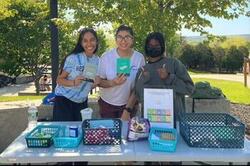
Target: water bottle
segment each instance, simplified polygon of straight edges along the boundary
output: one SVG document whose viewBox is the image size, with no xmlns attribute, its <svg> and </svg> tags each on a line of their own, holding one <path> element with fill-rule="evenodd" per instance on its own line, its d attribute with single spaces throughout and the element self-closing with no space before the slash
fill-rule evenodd
<svg viewBox="0 0 250 166">
<path fill-rule="evenodd" d="M 33 104 L 32 103 L 28 109 L 28 128 L 31 129 L 35 127 L 37 123 L 38 117 L 38 111 L 37 107 Z"/>
</svg>

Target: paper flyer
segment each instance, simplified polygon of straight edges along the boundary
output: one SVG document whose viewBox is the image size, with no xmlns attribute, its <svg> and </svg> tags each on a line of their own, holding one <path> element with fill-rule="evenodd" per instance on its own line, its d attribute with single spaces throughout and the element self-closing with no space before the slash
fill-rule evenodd
<svg viewBox="0 0 250 166">
<path fill-rule="evenodd" d="M 150 121 L 150 125 L 154 127 L 159 127 L 174 128 L 174 119 L 173 94 L 173 90 L 171 89 L 158 89 L 148 88 L 144 88 L 144 118 L 146 118 Z"/>
</svg>

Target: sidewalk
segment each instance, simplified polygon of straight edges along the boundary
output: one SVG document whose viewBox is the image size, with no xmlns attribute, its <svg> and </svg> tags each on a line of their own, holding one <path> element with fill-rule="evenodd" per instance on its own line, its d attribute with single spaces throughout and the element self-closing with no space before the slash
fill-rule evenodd
<svg viewBox="0 0 250 166">
<path fill-rule="evenodd" d="M 191 78 L 205 78 L 214 79 L 225 80 L 232 81 L 241 82 L 244 86 L 244 75 L 242 73 L 239 73 L 235 74 L 193 74 L 192 73 Z M 247 78 L 247 85 L 250 89 L 250 75 L 248 75 Z"/>
<path fill-rule="evenodd" d="M 32 83 L 20 84 L 15 84 L 11 85 L 1 88 L 0 89 L 0 96 L 18 96 L 18 93 L 21 92 L 34 92 L 35 94 L 35 87 L 34 82 L 30 82 Z"/>
<path fill-rule="evenodd" d="M 18 93 L 21 92 L 30 92 L 28 93 L 34 92 L 35 94 L 35 86 L 33 82 L 25 84 L 17 84 L 11 85 L 1 88 L 0 89 L 0 96 L 18 96 Z M 42 101 L 40 100 L 29 100 L 27 97 L 27 100 L 23 101 L 4 102 L 0 102 L 0 110 L 16 108 L 20 108 L 27 107 L 32 103 L 33 103 L 37 106 L 39 106 L 40 105 Z"/>
</svg>

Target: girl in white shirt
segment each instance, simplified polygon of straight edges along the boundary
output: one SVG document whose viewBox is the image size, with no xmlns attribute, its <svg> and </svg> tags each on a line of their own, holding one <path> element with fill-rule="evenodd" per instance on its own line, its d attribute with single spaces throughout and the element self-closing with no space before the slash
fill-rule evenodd
<svg viewBox="0 0 250 166">
<path fill-rule="evenodd" d="M 112 49 L 104 53 L 100 59 L 98 70 L 98 75 L 100 79 L 100 98 L 98 102 L 100 109 L 100 114 L 102 118 L 120 118 L 130 95 L 130 93 L 134 86 L 135 77 L 138 69 L 145 65 L 145 61 L 143 55 L 133 49 L 134 36 L 133 31 L 131 27 L 125 25 L 121 25 L 117 30 L 115 36 L 116 40 L 117 48 Z M 130 71 L 129 75 L 122 74 L 120 75 L 117 74 L 117 58 L 126 58 L 130 59 Z"/>
</svg>

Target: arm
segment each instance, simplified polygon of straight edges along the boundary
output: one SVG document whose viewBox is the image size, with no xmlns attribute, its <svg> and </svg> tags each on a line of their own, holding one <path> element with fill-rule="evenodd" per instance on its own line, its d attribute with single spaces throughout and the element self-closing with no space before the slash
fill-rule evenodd
<svg viewBox="0 0 250 166">
<path fill-rule="evenodd" d="M 69 87 L 72 87 L 80 85 L 85 78 L 84 77 L 79 75 L 80 76 L 76 76 L 73 80 L 69 80 L 68 77 L 71 72 L 74 72 L 75 68 L 75 64 L 74 62 L 75 60 L 73 56 L 68 56 L 65 60 L 63 64 L 63 66 L 62 70 L 58 76 L 56 81 L 58 85 Z"/>
<path fill-rule="evenodd" d="M 99 84 L 100 87 L 105 88 L 109 88 L 115 86 L 113 80 L 102 79 L 101 77 L 98 77 L 100 81 Z"/>
<path fill-rule="evenodd" d="M 130 96 L 128 100 L 128 103 L 126 104 L 126 108 L 128 108 L 132 109 L 134 106 L 137 100 L 137 98 L 134 91 L 133 91 Z M 130 112 L 129 114 L 128 110 L 124 109 L 122 114 L 121 119 L 126 121 L 130 119 Z"/>
<path fill-rule="evenodd" d="M 78 76 L 73 80 L 68 80 L 67 78 L 69 74 L 69 73 L 63 70 L 61 73 L 61 74 L 58 75 L 57 80 L 57 84 L 60 85 L 70 87 L 72 87 L 80 85 L 84 79 L 84 77 L 82 76 Z"/>
<path fill-rule="evenodd" d="M 107 77 L 107 71 L 105 70 L 108 70 L 109 66 L 107 65 L 110 61 L 106 55 L 103 55 L 100 59 L 98 66 L 97 76 L 99 80 L 99 86 L 103 88 L 108 88 L 123 84 L 126 80 L 127 79 L 125 75 L 120 75 L 115 78 L 111 80 L 108 80 Z M 112 70 L 116 70 L 115 68 Z"/>
<path fill-rule="evenodd" d="M 168 73 L 166 79 L 163 81 L 165 81 L 165 85 L 170 88 L 172 88 L 176 91 L 174 92 L 185 95 L 189 95 L 193 93 L 194 88 L 194 84 L 185 67 L 179 60 L 176 60 L 173 67 L 174 67 L 174 73 Z"/>
<path fill-rule="evenodd" d="M 176 72 L 176 73 L 174 77 L 173 82 L 174 88 L 176 92 L 185 95 L 191 95 L 193 93 L 194 89 L 194 84 L 184 65 L 178 60 L 177 59 Z"/>
<path fill-rule="evenodd" d="M 94 82 L 91 87 L 93 89 L 99 86 L 100 86 L 100 84 L 101 78 L 98 76 L 96 76 L 94 80 Z"/>
<path fill-rule="evenodd" d="M 112 80 L 102 79 L 102 78 L 98 76 L 99 82 L 100 80 L 99 86 L 104 88 L 108 88 L 116 86 L 123 84 L 126 80 L 127 79 L 125 75 L 123 75 L 123 74 L 119 76 Z"/>
</svg>

